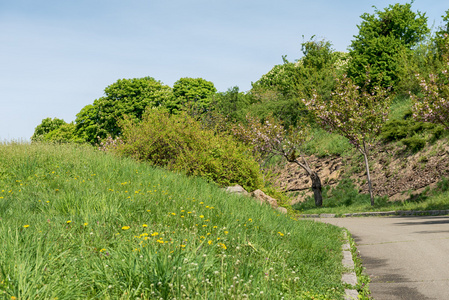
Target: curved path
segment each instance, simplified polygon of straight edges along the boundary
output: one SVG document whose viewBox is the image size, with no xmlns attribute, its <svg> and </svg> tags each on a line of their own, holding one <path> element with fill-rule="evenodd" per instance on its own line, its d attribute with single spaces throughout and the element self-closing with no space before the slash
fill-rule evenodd
<svg viewBox="0 0 449 300">
<path fill-rule="evenodd" d="M 314 220 L 347 228 L 353 236 L 361 256 L 363 265 L 371 279 L 370 288 L 374 300 L 415 299 L 449 299 L 449 216 L 414 216 L 412 217 L 361 217 L 339 218 L 322 218 Z"/>
</svg>

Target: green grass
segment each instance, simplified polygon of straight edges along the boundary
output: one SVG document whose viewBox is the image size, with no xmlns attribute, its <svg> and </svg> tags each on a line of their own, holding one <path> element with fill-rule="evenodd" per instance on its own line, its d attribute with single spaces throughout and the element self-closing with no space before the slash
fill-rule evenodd
<svg viewBox="0 0 449 300">
<path fill-rule="evenodd" d="M 335 189 L 331 191 L 326 187 L 323 191 L 323 206 L 319 208 L 315 207 L 313 198 L 309 198 L 305 202 L 296 204 L 293 208 L 300 214 L 313 214 L 330 213 L 340 215 L 348 213 L 383 211 L 389 211 L 412 210 L 416 211 L 437 210 L 444 210 L 449 209 L 449 180 L 443 177 L 438 184 L 438 188 L 432 191 L 428 190 L 417 196 L 409 196 L 405 201 L 388 201 L 388 197 L 376 197 L 374 206 L 370 206 L 370 198 L 368 194 L 359 194 L 351 180 L 345 179 L 340 182 Z"/>
<path fill-rule="evenodd" d="M 307 154 L 314 154 L 319 157 L 323 157 L 331 155 L 335 155 L 342 156 L 353 148 L 347 139 L 337 134 L 328 132 L 323 129 L 319 128 L 315 128 L 312 133 L 313 139 L 305 144 L 303 148 Z"/>
<path fill-rule="evenodd" d="M 261 206 L 251 199 L 227 194 L 216 186 L 198 178 L 189 178 L 128 159 L 122 159 L 96 151 L 89 146 L 9 143 L 0 146 L 0 299 L 261 299 L 341 299 L 344 288 L 341 283 L 341 245 L 342 231 L 337 227 L 305 220 L 298 221 L 278 213 L 267 206 Z"/>
</svg>

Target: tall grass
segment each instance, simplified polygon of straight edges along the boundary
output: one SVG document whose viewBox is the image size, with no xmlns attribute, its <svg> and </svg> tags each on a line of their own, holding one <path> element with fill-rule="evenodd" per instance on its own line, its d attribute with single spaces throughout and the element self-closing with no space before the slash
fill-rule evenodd
<svg viewBox="0 0 449 300">
<path fill-rule="evenodd" d="M 216 186 L 197 178 L 189 178 L 127 159 L 122 159 L 105 154 L 86 146 L 37 144 L 7 144 L 0 147 L 0 298 L 5 299 L 243 299 L 342 299 L 343 287 L 341 283 L 341 229 L 325 224 L 294 220 L 248 198 L 227 194 Z"/>
</svg>

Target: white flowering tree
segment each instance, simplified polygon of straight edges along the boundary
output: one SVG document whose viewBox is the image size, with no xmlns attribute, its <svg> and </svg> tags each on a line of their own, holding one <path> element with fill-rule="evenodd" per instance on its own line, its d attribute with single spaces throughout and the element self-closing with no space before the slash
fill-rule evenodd
<svg viewBox="0 0 449 300">
<path fill-rule="evenodd" d="M 271 116 L 268 116 L 263 123 L 259 118 L 247 114 L 246 119 L 246 125 L 240 124 L 234 126 L 231 130 L 235 137 L 247 144 L 252 145 L 254 153 L 261 156 L 262 159 L 266 159 L 276 155 L 281 155 L 289 162 L 295 163 L 306 171 L 312 182 L 312 189 L 316 206 L 322 206 L 322 189 L 321 180 L 317 172 L 312 169 L 305 158 L 301 153 L 300 148 L 307 140 L 311 138 L 310 129 L 305 123 L 296 127 L 287 129 L 279 122 Z"/>
<path fill-rule="evenodd" d="M 371 201 L 371 205 L 374 205 L 374 199 L 372 185 L 370 176 L 368 159 L 370 150 L 374 144 L 375 140 L 381 131 L 382 125 L 386 122 L 391 101 L 386 89 L 378 87 L 371 88 L 369 93 L 352 82 L 348 77 L 344 76 L 342 79 L 338 79 L 336 89 L 331 95 L 330 100 L 325 100 L 317 94 L 314 94 L 310 100 L 303 100 L 308 110 L 316 116 L 318 121 L 325 130 L 339 134 L 347 138 L 349 141 L 364 157 L 369 190 Z"/>
<path fill-rule="evenodd" d="M 411 95 L 412 103 L 412 109 L 414 118 L 420 121 L 429 122 L 442 125 L 449 131 L 449 52 L 449 37 L 446 37 L 446 51 L 443 52 L 444 68 L 439 74 L 429 74 L 428 78 L 425 78 L 418 74 L 417 75 L 421 88 L 421 95 Z"/>
</svg>

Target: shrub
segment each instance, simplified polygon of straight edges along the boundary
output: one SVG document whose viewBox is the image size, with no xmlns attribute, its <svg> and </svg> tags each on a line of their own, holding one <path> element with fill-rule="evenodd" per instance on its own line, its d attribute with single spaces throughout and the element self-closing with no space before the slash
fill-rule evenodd
<svg viewBox="0 0 449 300">
<path fill-rule="evenodd" d="M 203 129 L 199 123 L 185 113 L 177 115 L 170 115 L 166 112 L 151 108 L 145 115 L 142 121 L 138 122 L 128 119 L 122 122 L 123 133 L 121 137 L 123 144 L 116 145 L 116 151 L 120 154 L 144 161 L 148 161 L 155 165 L 166 167 L 172 170 L 184 172 L 188 175 L 200 176 L 224 186 L 235 184 L 239 184 L 249 191 L 259 188 L 262 182 L 259 165 L 251 154 L 251 150 L 228 135 L 222 133 L 216 134 L 211 130 Z"/>
<path fill-rule="evenodd" d="M 401 140 L 403 144 L 407 147 L 407 149 L 411 150 L 412 152 L 416 152 L 422 149 L 426 144 L 426 140 L 421 138 L 417 136 L 412 136 L 414 137 L 406 138 Z"/>
</svg>

